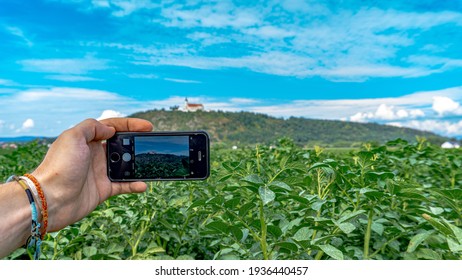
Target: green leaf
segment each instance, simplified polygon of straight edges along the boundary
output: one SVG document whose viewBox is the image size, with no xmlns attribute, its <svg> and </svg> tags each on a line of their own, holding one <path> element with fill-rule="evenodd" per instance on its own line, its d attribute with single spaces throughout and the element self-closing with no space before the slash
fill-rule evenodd
<svg viewBox="0 0 462 280">
<path fill-rule="evenodd" d="M 462 243 L 462 229 L 450 223 L 443 219 L 443 221 L 452 231 L 453 232 L 456 239 L 461 245 Z"/>
<path fill-rule="evenodd" d="M 202 199 L 198 200 L 197 200 L 194 202 L 189 206 L 188 210 L 191 209 L 195 208 L 196 207 L 202 206 L 206 204 L 206 200 Z"/>
<path fill-rule="evenodd" d="M 107 237 L 106 233 L 100 230 L 92 230 L 87 234 L 96 236 L 100 239 L 106 241 L 108 240 Z"/>
<path fill-rule="evenodd" d="M 229 200 L 224 203 L 225 207 L 230 208 L 228 209 L 233 209 L 238 205 L 239 205 L 241 198 L 237 197 L 238 198 L 233 198 Z"/>
<path fill-rule="evenodd" d="M 428 231 L 415 235 L 410 241 L 407 250 L 408 253 L 410 253 L 414 252 L 419 245 L 423 242 L 430 236 L 434 233 L 433 229 L 432 231 Z"/>
<path fill-rule="evenodd" d="M 462 251 L 462 245 L 457 242 L 453 240 L 451 239 L 453 238 L 447 238 L 447 240 L 448 246 L 451 252 L 457 253 L 461 251 Z"/>
<path fill-rule="evenodd" d="M 304 228 L 301 228 L 294 234 L 293 239 L 297 241 L 301 241 L 310 240 L 312 236 L 313 232 L 310 228 L 306 227 L 302 227 Z"/>
<path fill-rule="evenodd" d="M 290 195 L 285 198 L 287 199 L 292 199 L 301 203 L 304 204 L 308 205 L 310 201 L 307 199 L 303 197 L 296 195 Z"/>
<path fill-rule="evenodd" d="M 416 200 L 421 201 L 426 201 L 428 200 L 424 195 L 423 197 L 422 192 L 421 190 L 409 189 L 402 189 L 398 195 L 403 198 L 407 198 Z"/>
<path fill-rule="evenodd" d="M 264 185 L 264 183 L 261 178 L 257 175 L 255 174 L 251 174 L 242 179 L 244 181 L 248 183 L 254 184 L 255 185 L 260 186 Z"/>
<path fill-rule="evenodd" d="M 340 224 L 338 223 L 336 224 L 340 229 L 341 230 L 345 233 L 348 234 L 354 231 L 356 228 L 352 223 L 346 222 L 344 223 L 340 223 Z"/>
<path fill-rule="evenodd" d="M 239 210 L 239 215 L 242 217 L 246 215 L 247 215 L 248 212 L 256 206 L 257 205 L 253 202 L 248 202 L 250 203 L 247 203 L 241 206 Z"/>
<path fill-rule="evenodd" d="M 281 229 L 283 233 L 285 233 L 289 231 L 294 227 L 296 227 L 300 225 L 300 224 L 303 220 L 303 218 L 296 218 L 296 219 L 289 221 L 291 222 L 286 221 L 283 225 L 281 222 Z"/>
<path fill-rule="evenodd" d="M 208 223 L 205 227 L 216 232 L 224 233 L 227 234 L 229 226 L 225 223 L 220 221 L 213 221 L 209 223 Z"/>
<path fill-rule="evenodd" d="M 165 253 L 165 251 L 162 247 L 154 246 L 152 247 L 150 247 L 143 252 L 143 254 L 153 255 L 156 254 Z"/>
<path fill-rule="evenodd" d="M 343 254 L 341 251 L 329 244 L 324 244 L 326 245 L 317 245 L 323 252 L 332 258 L 336 260 L 343 260 L 344 258 Z"/>
<path fill-rule="evenodd" d="M 316 163 L 314 164 L 309 168 L 307 172 L 309 172 L 314 169 L 323 167 L 330 168 L 332 167 L 328 164 L 324 163 Z"/>
<path fill-rule="evenodd" d="M 267 225 L 267 231 L 273 235 L 274 237 L 278 238 L 282 235 L 282 231 L 278 226 L 272 225 Z"/>
<path fill-rule="evenodd" d="M 370 199 L 379 199 L 383 197 L 384 195 L 384 193 L 380 191 L 377 191 L 372 189 L 366 188 L 362 188 L 360 191 L 361 194 L 363 194 Z"/>
<path fill-rule="evenodd" d="M 450 227 L 442 223 L 436 219 L 432 217 L 427 214 L 423 214 L 422 216 L 437 230 L 442 233 L 446 236 L 453 236 L 455 237 L 454 233 Z"/>
<path fill-rule="evenodd" d="M 269 187 L 264 186 L 262 187 L 260 187 L 259 190 L 260 197 L 263 203 L 263 205 L 265 205 L 273 201 L 274 201 L 275 197 L 275 193 L 268 188 Z"/>
<path fill-rule="evenodd" d="M 366 213 L 366 211 L 364 210 L 358 210 L 360 211 L 356 211 L 348 213 L 343 213 L 343 215 L 339 218 L 337 222 L 340 223 L 342 223 L 354 218 L 362 214 Z"/>
<path fill-rule="evenodd" d="M 321 209 L 322 205 L 326 203 L 328 201 L 324 200 L 319 200 L 315 201 L 315 202 L 311 204 L 311 209 L 316 210 L 314 211 L 319 211 Z"/>
<path fill-rule="evenodd" d="M 225 162 L 223 163 L 222 164 L 222 165 L 227 171 L 231 173 L 232 172 L 238 168 L 241 163 L 242 162 Z"/>
<path fill-rule="evenodd" d="M 439 215 L 443 213 L 444 211 L 444 209 L 440 207 L 429 207 L 431 212 L 435 215 Z"/>
<path fill-rule="evenodd" d="M 94 222 L 90 219 L 86 219 L 85 221 L 84 219 L 84 223 L 83 221 L 80 227 L 80 232 L 82 233 L 86 233 L 87 230 L 91 229 L 91 227 L 93 223 Z"/>
<path fill-rule="evenodd" d="M 24 254 L 26 254 L 26 249 L 24 248 L 20 248 L 16 250 L 11 254 L 9 255 L 9 259 L 15 259 L 23 255 Z"/>
<path fill-rule="evenodd" d="M 97 252 L 97 248 L 92 246 L 87 246 L 83 248 L 83 254 L 88 258 L 96 254 Z"/>
<path fill-rule="evenodd" d="M 373 222 L 371 227 L 372 231 L 376 232 L 378 234 L 381 236 L 383 234 L 384 228 L 383 224 L 375 222 Z"/>
<path fill-rule="evenodd" d="M 279 162 L 279 166 L 282 170 L 284 168 L 289 158 L 290 157 L 286 156 L 282 158 Z"/>
<path fill-rule="evenodd" d="M 189 255 L 181 255 L 177 257 L 176 260 L 194 260 L 194 257 L 193 257 Z"/>
<path fill-rule="evenodd" d="M 206 201 L 206 204 L 217 205 L 222 205 L 224 201 L 224 198 L 221 196 L 216 196 Z"/>
<path fill-rule="evenodd" d="M 367 172 L 365 177 L 371 180 L 380 180 L 393 179 L 395 176 L 395 174 L 391 172 Z"/>
<path fill-rule="evenodd" d="M 445 189 L 441 190 L 439 190 L 437 191 L 446 197 L 452 200 L 462 200 L 462 189 Z"/>
<path fill-rule="evenodd" d="M 189 200 L 189 196 L 184 195 L 186 196 L 176 197 L 174 198 L 169 201 L 169 206 L 175 207 L 184 206 L 188 201 Z"/>
<path fill-rule="evenodd" d="M 273 181 L 269 186 L 277 187 L 278 188 L 289 191 L 292 191 L 292 188 L 290 186 L 283 182 L 279 181 Z"/>
<path fill-rule="evenodd" d="M 438 253 L 430 249 L 426 248 L 422 248 L 417 251 L 417 256 L 419 259 L 436 260 L 441 260 L 441 255 Z"/>
<path fill-rule="evenodd" d="M 291 242 L 280 242 L 273 245 L 276 247 L 278 247 L 286 249 L 291 251 L 294 252 L 298 251 L 298 247 L 295 243 Z"/>
<path fill-rule="evenodd" d="M 231 226 L 230 225 L 229 230 L 234 237 L 236 238 L 236 240 L 240 241 L 242 240 L 244 235 L 242 231 L 239 227 L 235 226 Z"/>
<path fill-rule="evenodd" d="M 221 182 L 225 181 L 231 177 L 232 177 L 233 174 L 231 173 L 229 174 L 227 174 L 221 177 L 217 180 L 217 182 Z"/>
</svg>

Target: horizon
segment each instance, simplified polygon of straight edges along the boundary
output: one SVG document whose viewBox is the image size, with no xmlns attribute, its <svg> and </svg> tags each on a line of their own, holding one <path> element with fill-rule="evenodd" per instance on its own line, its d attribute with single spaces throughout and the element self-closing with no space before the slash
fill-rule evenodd
<svg viewBox="0 0 462 280">
<path fill-rule="evenodd" d="M 0 12 L 1 68 L 0 75 L 0 138 L 28 136 L 54 137 L 87 118 L 120 117 L 143 111 L 183 105 L 185 97 L 191 102 L 204 104 L 206 110 L 262 113 L 273 117 L 318 119 L 376 123 L 421 130 L 462 140 L 462 1 L 440 1 L 428 0 L 411 3 L 396 0 L 368 5 L 359 0 L 345 1 L 338 5 L 335 1 L 307 0 L 261 1 L 255 4 L 242 1 L 213 1 L 85 0 L 53 0 L 23 1 L 3 0 Z"/>
<path fill-rule="evenodd" d="M 241 113 L 245 113 L 258 114 L 266 116 L 272 118 L 283 120 L 287 120 L 290 118 L 295 118 L 307 120 L 326 121 L 333 121 L 353 123 L 364 124 L 368 123 L 360 123 L 347 120 L 325 119 L 312 119 L 304 117 L 297 117 L 291 116 L 287 118 L 268 115 L 269 114 L 255 112 L 245 111 L 232 111 L 210 110 L 205 109 L 200 111 L 207 113 L 211 112 L 219 113 L 221 112 L 238 114 Z M 23 136 L 18 136 L 4 137 L 0 136 L 0 143 L 5 140 L 9 140 L 18 138 L 18 141 L 24 141 L 26 142 L 37 139 L 45 139 L 56 138 L 58 136 L 41 136 L 21 135 Z M 161 109 L 156 109 L 140 112 L 134 112 L 137 113 L 143 113 L 153 111 L 162 111 L 173 112 L 177 111 L 194 114 L 194 112 L 187 112 L 183 110 L 174 109 L 170 108 L 159 108 Z M 415 128 L 402 127 L 398 127 L 391 125 L 386 124 L 382 124 L 375 122 L 367 122 L 370 124 L 390 126 L 391 127 L 409 129 L 413 129 Z M 457 142 L 462 142 L 462 138 L 456 137 L 447 137 L 449 142 L 453 142 L 454 139 Z M 432 133 L 437 136 L 446 137 L 442 135 L 435 133 L 431 131 L 417 129 L 416 131 L 428 133 Z M 391 141 L 396 139 L 390 139 Z"/>
</svg>

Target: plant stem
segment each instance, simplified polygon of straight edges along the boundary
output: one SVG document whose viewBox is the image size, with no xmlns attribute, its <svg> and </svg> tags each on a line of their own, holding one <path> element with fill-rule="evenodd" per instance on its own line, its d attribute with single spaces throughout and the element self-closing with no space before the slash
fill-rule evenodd
<svg viewBox="0 0 462 280">
<path fill-rule="evenodd" d="M 261 173 L 260 160 L 261 156 L 259 152 L 259 147 L 257 143 L 256 148 L 256 159 L 257 169 L 258 175 L 261 175 Z"/>
<path fill-rule="evenodd" d="M 268 260 L 267 243 L 266 237 L 267 233 L 267 226 L 265 220 L 264 213 L 263 202 L 260 201 L 260 215 L 261 231 L 261 235 L 260 242 L 261 248 L 263 255 L 264 260 Z"/>
<path fill-rule="evenodd" d="M 322 250 L 319 250 L 315 257 L 315 260 L 321 260 L 322 257 L 324 253 Z"/>
<path fill-rule="evenodd" d="M 369 257 L 369 247 L 371 235 L 372 222 L 373 218 L 373 207 L 372 207 L 369 212 L 368 218 L 368 222 L 364 240 L 364 259 L 368 259 Z"/>
</svg>

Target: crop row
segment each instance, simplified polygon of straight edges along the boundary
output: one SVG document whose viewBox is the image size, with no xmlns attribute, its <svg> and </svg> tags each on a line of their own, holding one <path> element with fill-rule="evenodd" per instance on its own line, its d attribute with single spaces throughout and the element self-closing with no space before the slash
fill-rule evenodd
<svg viewBox="0 0 462 280">
<path fill-rule="evenodd" d="M 360 149 L 344 153 L 331 152 L 320 148 L 306 149 L 298 147 L 289 139 L 280 139 L 277 145 L 231 150 L 218 146 L 212 148 L 212 174 L 208 180 L 193 182 L 152 182 L 145 193 L 138 195 L 124 195 L 112 198 L 101 205 L 85 219 L 58 232 L 48 234 L 43 244 L 43 258 L 50 259 L 460 259 L 462 255 L 462 168 L 462 156 L 459 150 L 446 150 L 430 145 L 421 139 L 413 145 L 401 140 L 392 141 L 382 146 L 365 145 Z M 1 176 L 24 173 L 36 165 L 47 149 L 32 143 L 0 156 Z M 24 249 L 19 249 L 8 257 L 12 259 L 29 257 Z"/>
</svg>

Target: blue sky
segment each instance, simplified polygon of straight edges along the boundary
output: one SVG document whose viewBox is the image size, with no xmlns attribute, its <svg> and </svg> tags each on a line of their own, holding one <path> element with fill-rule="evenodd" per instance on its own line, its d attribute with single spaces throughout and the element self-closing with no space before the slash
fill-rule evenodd
<svg viewBox="0 0 462 280">
<path fill-rule="evenodd" d="M 165 136 L 163 137 L 135 137 L 135 155 L 149 152 L 153 152 L 165 154 L 171 154 L 185 156 L 189 156 L 189 136 L 181 136 L 177 137 L 169 136 Z"/>
<path fill-rule="evenodd" d="M 84 119 L 128 115 L 138 111 L 182 105 L 186 96 L 192 102 L 203 103 L 206 110 L 251 111 L 287 118 L 291 116 L 322 119 L 336 119 L 360 122 L 374 122 L 427 130 L 443 135 L 462 138 L 462 0 L 380 1 L 365 1 L 355 0 L 333 1 L 310 0 L 248 1 L 49 0 L 0 0 L 0 136 L 38 135 L 55 136 Z"/>
</svg>

